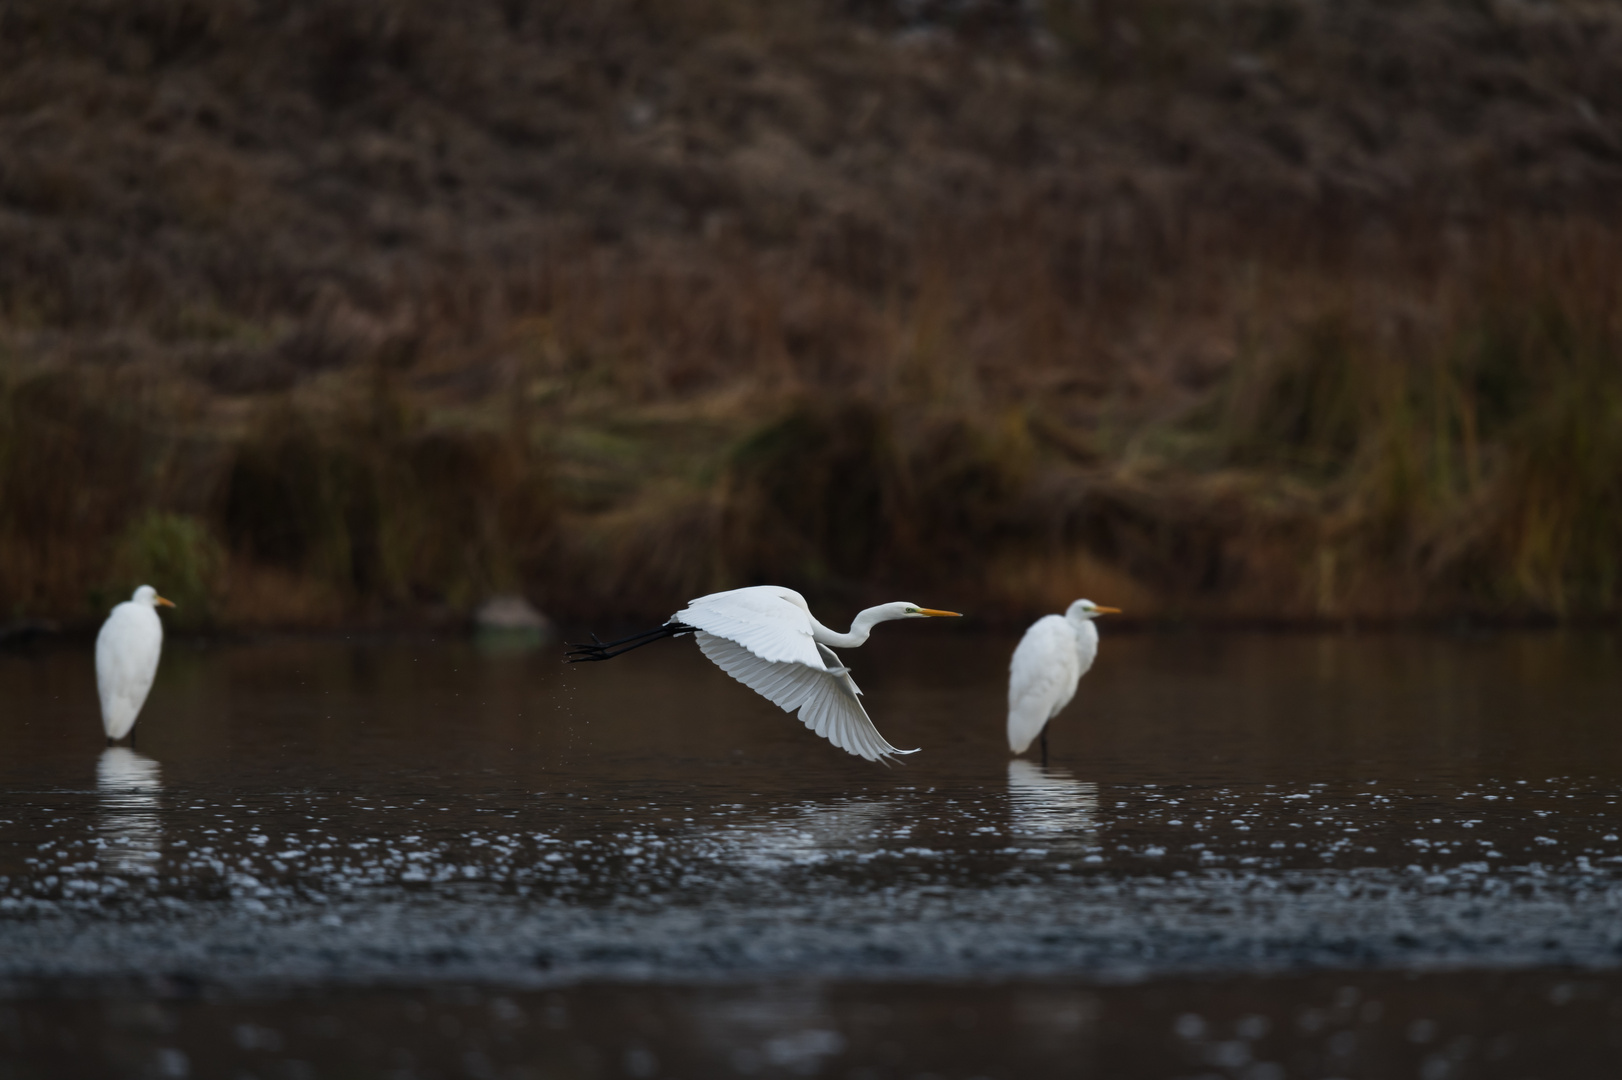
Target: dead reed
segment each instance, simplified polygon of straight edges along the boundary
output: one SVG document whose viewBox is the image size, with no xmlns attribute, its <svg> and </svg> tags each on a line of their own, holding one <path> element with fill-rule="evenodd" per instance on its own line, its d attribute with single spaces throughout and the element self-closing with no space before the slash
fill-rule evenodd
<svg viewBox="0 0 1622 1080">
<path fill-rule="evenodd" d="M 488 593 L 519 588 L 564 618 L 653 617 L 708 589 L 781 580 L 837 605 L 903 595 L 1013 621 L 1086 594 L 1151 618 L 1342 619 L 1616 617 L 1622 604 L 1622 230 L 1612 170 L 1622 99 L 1622 19 L 1588 8 L 1156 3 L 1100 21 L 1105 5 L 663 4 L 274 5 L 73 1 L 0 10 L 0 282 L 0 619 L 90 620 L 142 579 L 175 593 L 193 627 L 456 620 Z"/>
<path fill-rule="evenodd" d="M 1486 239 L 1462 264 L 1402 282 L 1247 261 L 1251 281 L 1207 320 L 1230 331 L 1187 364 L 1215 372 L 1156 391 L 1158 355 L 1135 364 L 1100 355 L 1107 327 L 1142 336 L 1161 308 L 1090 315 L 1083 304 L 1056 315 L 1045 260 L 1024 266 L 1028 287 L 980 306 L 981 266 L 950 261 L 926 271 L 940 279 L 906 299 L 870 301 L 825 280 L 795 294 L 792 279 L 593 268 L 566 282 L 562 268 L 511 322 L 497 353 L 441 347 L 407 379 L 380 362 L 331 374 L 318 391 L 265 396 L 233 425 L 206 410 L 177 426 L 175 395 L 131 393 L 114 378 L 50 366 L 0 387 L 0 547 L 5 551 L 4 606 L 14 616 L 85 617 L 140 577 L 164 577 L 197 620 L 331 622 L 416 611 L 464 612 L 490 591 L 522 587 L 563 613 L 648 614 L 703 590 L 776 579 L 852 603 L 878 587 L 951 591 L 990 612 L 1020 613 L 1087 586 L 1074 567 L 1155 615 L 1388 619 L 1462 610 L 1488 615 L 1608 615 L 1622 603 L 1622 338 L 1617 319 L 1622 243 L 1597 229 L 1516 228 Z M 785 310 L 817 296 L 805 320 L 842 342 L 836 363 L 803 339 Z M 1005 288 L 1012 268 L 1002 262 L 990 287 Z"/>
</svg>

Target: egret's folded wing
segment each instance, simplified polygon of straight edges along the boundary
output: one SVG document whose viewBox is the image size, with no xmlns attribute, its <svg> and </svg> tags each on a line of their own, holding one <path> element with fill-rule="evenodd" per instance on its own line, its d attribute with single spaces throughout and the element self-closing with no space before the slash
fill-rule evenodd
<svg viewBox="0 0 1622 1080">
<path fill-rule="evenodd" d="M 716 594 L 695 600 L 673 616 L 674 620 L 737 643 L 765 661 L 803 664 L 809 667 L 822 667 L 808 611 L 766 588 L 751 588 Z"/>
<path fill-rule="evenodd" d="M 834 656 L 838 674 L 824 668 L 820 656 L 816 667 L 798 663 L 775 663 L 764 659 L 736 642 L 702 630 L 696 636 L 701 651 L 724 671 L 791 714 L 797 712 L 802 723 L 838 747 L 871 761 L 916 752 L 898 749 L 887 742 L 877 730 L 858 700 L 859 689 Z"/>
</svg>

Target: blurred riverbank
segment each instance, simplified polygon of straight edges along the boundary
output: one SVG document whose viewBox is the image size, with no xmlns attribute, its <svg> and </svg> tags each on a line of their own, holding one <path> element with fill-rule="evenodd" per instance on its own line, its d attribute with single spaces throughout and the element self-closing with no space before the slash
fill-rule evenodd
<svg viewBox="0 0 1622 1080">
<path fill-rule="evenodd" d="M 91 622 L 142 579 L 179 601 L 183 627 L 291 627 L 454 622 L 491 593 L 519 590 L 556 617 L 655 617 L 711 589 L 778 580 L 834 606 L 906 597 L 1012 622 L 1085 594 L 1147 618 L 1282 621 L 1615 618 L 1622 595 L 1622 15 L 1580 4 L 1497 7 L 1153 3 L 1123 15 L 1088 4 L 930 6 L 677 4 L 221 5 L 23 1 L 0 16 L 0 355 L 0 621 Z"/>
</svg>

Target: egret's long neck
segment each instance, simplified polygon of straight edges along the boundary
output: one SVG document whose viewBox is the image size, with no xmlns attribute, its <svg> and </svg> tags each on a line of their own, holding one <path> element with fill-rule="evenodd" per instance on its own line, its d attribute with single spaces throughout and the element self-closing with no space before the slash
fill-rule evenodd
<svg viewBox="0 0 1622 1080">
<path fill-rule="evenodd" d="M 1089 618 L 1069 618 L 1068 621 L 1076 633 L 1079 651 L 1087 658 L 1088 664 L 1097 653 L 1099 642 L 1099 634 L 1094 620 Z"/>
<path fill-rule="evenodd" d="M 833 647 L 853 648 L 862 645 L 869 638 L 872 627 L 878 623 L 897 617 L 879 607 L 862 610 L 853 620 L 849 633 L 842 633 L 829 629 L 813 618 L 814 638 L 818 643 Z"/>
</svg>

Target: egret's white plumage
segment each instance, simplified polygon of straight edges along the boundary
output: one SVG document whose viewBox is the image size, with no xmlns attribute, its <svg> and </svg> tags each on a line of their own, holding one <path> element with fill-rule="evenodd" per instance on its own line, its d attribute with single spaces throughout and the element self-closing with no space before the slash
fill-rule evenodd
<svg viewBox="0 0 1622 1080">
<path fill-rule="evenodd" d="M 832 647 L 857 647 L 866 641 L 874 625 L 888 620 L 958 614 L 897 602 L 866 609 L 857 615 L 848 634 L 832 630 L 815 619 L 799 592 L 778 586 L 757 586 L 716 593 L 692 600 L 659 630 L 628 641 L 694 633 L 702 653 L 724 671 L 791 714 L 838 747 L 870 761 L 916 752 L 894 748 L 876 729 L 859 700 L 860 691 Z M 617 654 L 608 645 L 579 646 L 572 659 L 598 660 Z"/>
<path fill-rule="evenodd" d="M 1092 665 L 1097 654 L 1099 637 L 1092 620 L 1104 613 L 1118 613 L 1117 609 L 1099 606 L 1085 599 L 1072 602 L 1065 615 L 1045 615 L 1030 627 L 1015 650 L 1011 661 L 1008 700 L 1007 731 L 1010 748 L 1014 754 L 1023 753 L 1045 728 L 1051 719 L 1074 698 L 1079 680 Z"/>
<path fill-rule="evenodd" d="M 159 596 L 152 587 L 144 585 L 135 590 L 131 600 L 116 605 L 98 634 L 96 649 L 96 671 L 104 729 L 109 740 L 121 739 L 131 731 L 152 686 L 161 653 L 163 634 L 162 623 L 156 611 L 157 606 L 174 606 L 171 602 Z"/>
</svg>

